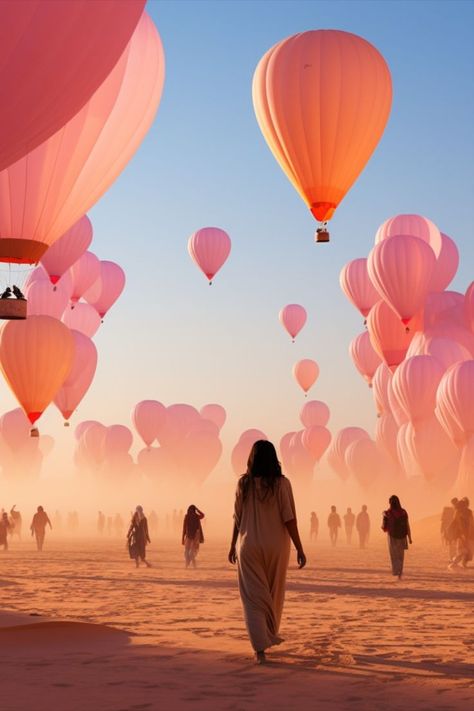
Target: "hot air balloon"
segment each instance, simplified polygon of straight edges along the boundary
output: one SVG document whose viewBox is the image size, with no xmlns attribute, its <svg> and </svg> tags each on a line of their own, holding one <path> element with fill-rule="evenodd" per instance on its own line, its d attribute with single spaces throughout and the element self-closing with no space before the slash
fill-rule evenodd
<svg viewBox="0 0 474 711">
<path fill-rule="evenodd" d="M 67 282 L 60 282 L 54 291 L 49 280 L 38 279 L 30 284 L 25 290 L 25 295 L 28 300 L 27 316 L 40 315 L 48 315 L 60 320 L 69 303 L 70 293 L 67 287 Z"/>
<path fill-rule="evenodd" d="M 350 302 L 357 308 L 365 319 L 366 319 L 370 310 L 380 299 L 380 295 L 370 280 L 367 269 L 367 258 L 359 258 L 353 260 L 344 266 L 340 274 L 340 286 Z"/>
<path fill-rule="evenodd" d="M 3 0 L 0 4 L 0 26 L 3 30 L 0 54 L 0 104 L 2 108 L 0 120 L 0 171 L 22 157 L 55 133 L 81 109 L 114 68 L 129 41 L 143 11 L 145 0 L 120 0 L 112 3 L 108 0 L 77 0 L 73 3 L 65 3 L 54 0 L 31 0 L 19 4 L 16 0 Z"/>
<path fill-rule="evenodd" d="M 441 249 L 438 255 L 430 287 L 432 291 L 442 291 L 447 288 L 456 274 L 459 264 L 459 253 L 455 242 L 448 236 L 441 232 Z"/>
<path fill-rule="evenodd" d="M 141 438 L 147 447 L 150 447 L 152 443 L 158 436 L 160 429 L 164 423 L 166 418 L 166 409 L 164 405 L 158 401 L 152 400 L 145 400 L 138 403 L 132 411 L 132 421 L 135 428 Z"/>
<path fill-rule="evenodd" d="M 372 380 L 373 395 L 377 413 L 379 415 L 390 414 L 390 403 L 388 397 L 388 389 L 392 376 L 392 372 L 385 362 L 382 362 L 376 370 Z"/>
<path fill-rule="evenodd" d="M 420 332 L 417 332 L 408 349 L 406 356 L 407 359 L 413 356 L 424 355 L 433 356 L 442 365 L 444 372 L 452 365 L 458 362 L 471 359 L 471 354 L 463 345 L 451 339 L 434 336 L 430 336 Z"/>
<path fill-rule="evenodd" d="M 74 309 L 66 308 L 62 318 L 62 320 L 69 329 L 78 331 L 91 338 L 95 335 L 101 324 L 101 319 L 94 307 L 86 303 L 76 303 Z"/>
<path fill-rule="evenodd" d="M 206 277 L 211 285 L 214 277 L 221 268 L 229 256 L 231 249 L 231 241 L 229 236 L 224 230 L 214 227 L 206 227 L 198 230 L 191 235 L 188 241 L 188 251 L 191 257 Z"/>
<path fill-rule="evenodd" d="M 33 316 L 25 321 L 9 321 L 0 329 L 0 367 L 7 382 L 31 423 L 34 424 L 54 398 L 69 374 L 74 360 L 74 340 L 69 330 L 63 323 L 49 316 Z"/>
<path fill-rule="evenodd" d="M 413 214 L 401 214 L 386 220 L 379 228 L 376 233 L 375 242 L 377 244 L 383 240 L 396 236 L 403 235 L 408 235 L 419 238 L 431 246 L 431 247 L 437 259 L 442 249 L 442 239 L 440 231 L 432 221 L 422 216 Z"/>
<path fill-rule="evenodd" d="M 398 402 L 411 422 L 415 424 L 421 420 L 427 419 L 433 415 L 436 402 L 436 392 L 444 372 L 443 366 L 436 358 L 426 355 L 421 355 L 406 359 L 397 369 L 392 379 L 391 384 L 393 391 Z"/>
<path fill-rule="evenodd" d="M 86 251 L 72 266 L 69 271 L 71 276 L 72 284 L 71 303 L 74 307 L 92 285 L 100 278 L 101 272 L 101 262 L 92 252 Z"/>
<path fill-rule="evenodd" d="M 54 286 L 66 271 L 82 256 L 89 246 L 92 240 L 92 225 L 87 216 L 83 216 L 63 235 L 55 241 L 53 245 L 48 248 L 41 260 L 41 264 L 49 276 L 51 282 Z"/>
<path fill-rule="evenodd" d="M 393 370 L 402 362 L 409 346 L 417 330 L 421 330 L 422 322 L 422 318 L 419 314 L 414 320 L 413 318 L 408 332 L 394 312 L 386 302 L 381 300 L 370 310 L 367 320 L 367 327 L 371 342 L 374 349 L 389 367 Z"/>
<path fill-rule="evenodd" d="M 336 30 L 315 30 L 301 33 L 284 39 L 269 50 L 259 62 L 253 78 L 253 102 L 258 123 L 266 141 L 275 158 L 316 219 L 321 222 L 329 221 L 339 204 L 367 163 L 383 133 L 391 107 L 392 91 L 390 74 L 386 62 L 378 51 L 364 39 L 353 34 Z M 320 235 L 321 241 L 329 239 L 324 232 Z"/>
<path fill-rule="evenodd" d="M 370 386 L 376 370 L 382 362 L 380 357 L 371 344 L 369 333 L 365 331 L 353 339 L 349 346 L 349 353 L 357 369 Z"/>
<path fill-rule="evenodd" d="M 399 317 L 406 327 L 416 314 L 422 311 L 429 291 L 430 285 L 436 262 L 434 252 L 424 241 L 419 238 L 408 235 L 399 235 L 379 242 L 371 251 L 368 258 L 368 270 L 370 278 L 380 295 Z"/>
<path fill-rule="evenodd" d="M 398 426 L 392 414 L 387 413 L 378 418 L 376 427 L 375 440 L 379 448 L 386 451 L 396 465 L 399 466 L 399 462 L 397 450 L 397 444 Z"/>
<path fill-rule="evenodd" d="M 318 463 L 330 444 L 331 440 L 331 432 L 325 427 L 316 425 L 305 429 L 301 437 L 301 443 L 315 459 Z"/>
<path fill-rule="evenodd" d="M 121 267 L 115 263 L 110 261 L 100 261 L 100 277 L 83 295 L 84 299 L 96 310 L 102 320 L 112 306 L 120 296 L 125 286 L 125 274 Z"/>
<path fill-rule="evenodd" d="M 460 448 L 466 446 L 474 436 L 474 359 L 453 365 L 444 375 L 439 385 L 436 397 L 436 408 L 435 413 L 442 426 L 455 444 Z"/>
<path fill-rule="evenodd" d="M 317 363 L 310 359 L 303 359 L 294 364 L 293 370 L 293 374 L 296 381 L 306 395 L 310 388 L 313 386 L 317 379 L 319 374 L 319 367 Z"/>
<path fill-rule="evenodd" d="M 345 454 L 345 458 L 346 464 L 349 470 L 364 489 L 368 489 L 376 480 L 380 475 L 383 466 L 380 451 L 374 441 L 369 438 L 363 438 L 352 442 L 347 448 Z"/>
<path fill-rule="evenodd" d="M 467 289 L 465 295 L 464 304 L 464 308 L 465 320 L 467 328 L 474 334 L 474 280 Z"/>
<path fill-rule="evenodd" d="M 301 305 L 295 304 L 290 304 L 280 309 L 279 318 L 281 323 L 292 339 L 295 343 L 295 338 L 304 326 L 307 319 L 307 314 L 305 309 Z"/>
<path fill-rule="evenodd" d="M 65 421 L 65 425 L 88 391 L 94 377 L 97 365 L 97 350 L 92 340 L 85 335 L 78 331 L 71 331 L 74 340 L 75 348 L 74 358 L 70 372 L 66 379 L 54 398 L 54 402 L 61 413 Z"/>
<path fill-rule="evenodd" d="M 220 431 L 224 425 L 227 417 L 225 409 L 221 405 L 212 403 L 203 406 L 200 411 L 201 417 L 214 423 Z"/>
<path fill-rule="evenodd" d="M 139 21 L 131 39 L 114 68 L 83 108 L 46 141 L 25 156 L 0 172 L 0 261 L 34 263 L 41 259 L 47 248 L 66 232 L 102 195 L 110 186 L 136 151 L 153 120 L 160 100 L 164 76 L 164 57 L 160 39 L 152 20 L 144 13 Z M 111 32 L 112 25 L 103 34 L 103 38 Z"/>
<path fill-rule="evenodd" d="M 329 407 L 323 401 L 311 400 L 304 404 L 300 412 L 300 420 L 304 427 L 307 428 L 314 426 L 318 426 L 325 427 L 329 421 L 330 415 Z"/>
</svg>

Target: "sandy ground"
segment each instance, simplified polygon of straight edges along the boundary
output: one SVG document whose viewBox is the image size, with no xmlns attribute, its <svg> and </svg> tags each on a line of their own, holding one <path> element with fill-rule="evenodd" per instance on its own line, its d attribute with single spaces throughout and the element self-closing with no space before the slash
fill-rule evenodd
<svg viewBox="0 0 474 711">
<path fill-rule="evenodd" d="M 381 535 L 365 552 L 341 542 L 334 550 L 325 542 L 306 546 L 310 563 L 300 572 L 292 559 L 282 630 L 286 643 L 270 652 L 268 666 L 256 668 L 245 632 L 234 569 L 226 563 L 227 545 L 207 543 L 201 548 L 198 570 L 184 570 L 181 547 L 171 542 L 153 545 L 148 551 L 153 568 L 136 570 L 120 541 L 55 541 L 51 534 L 43 554 L 35 553 L 31 542 L 14 543 L 9 553 L 0 552 L 0 599 L 3 612 L 0 618 L 0 706 L 3 711 L 71 711 L 174 710 L 327 709 L 451 711 L 474 708 L 474 569 L 451 574 L 446 568 L 446 552 L 439 546 L 416 540 L 408 555 L 405 580 L 395 583 L 389 572 L 386 547 Z"/>
</svg>

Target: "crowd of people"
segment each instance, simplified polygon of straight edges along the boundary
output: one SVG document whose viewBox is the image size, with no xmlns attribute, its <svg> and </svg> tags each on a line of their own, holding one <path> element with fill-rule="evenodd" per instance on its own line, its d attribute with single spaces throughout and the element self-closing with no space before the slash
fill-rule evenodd
<svg viewBox="0 0 474 711">
<path fill-rule="evenodd" d="M 473 559 L 474 553 L 474 522 L 473 513 L 470 507 L 470 503 L 468 497 L 464 497 L 460 499 L 454 497 L 451 501 L 451 506 L 444 508 L 441 518 L 441 536 L 443 541 L 448 548 L 449 554 L 449 558 L 448 569 L 452 570 L 461 566 L 465 568 L 469 562 Z"/>
<path fill-rule="evenodd" d="M 352 542 L 353 530 L 356 529 L 359 539 L 359 548 L 364 549 L 368 542 L 370 530 L 370 519 L 367 509 L 367 505 L 363 505 L 360 512 L 356 516 L 349 507 L 343 517 L 346 542 L 349 546 Z M 334 547 L 337 543 L 339 530 L 342 526 L 341 517 L 337 511 L 336 506 L 332 505 L 327 521 L 330 541 Z M 319 533 L 319 520 L 317 514 L 313 511 L 310 516 L 310 530 L 309 537 L 311 542 L 317 541 Z"/>
</svg>

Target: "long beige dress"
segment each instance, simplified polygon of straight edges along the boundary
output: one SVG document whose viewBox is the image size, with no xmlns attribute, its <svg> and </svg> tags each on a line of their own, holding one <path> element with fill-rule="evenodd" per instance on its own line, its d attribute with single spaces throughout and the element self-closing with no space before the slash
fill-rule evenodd
<svg viewBox="0 0 474 711">
<path fill-rule="evenodd" d="M 290 539 L 285 523 L 296 518 L 295 506 L 291 485 L 288 479 L 282 477 L 277 479 L 274 493 L 264 496 L 264 489 L 259 478 L 250 478 L 248 493 L 244 502 L 240 483 L 237 488 L 234 516 L 240 535 L 240 543 L 238 555 L 238 579 L 246 626 L 252 646 L 255 651 L 261 651 L 283 641 L 278 635 L 284 601 L 286 576 L 290 551 Z"/>
</svg>

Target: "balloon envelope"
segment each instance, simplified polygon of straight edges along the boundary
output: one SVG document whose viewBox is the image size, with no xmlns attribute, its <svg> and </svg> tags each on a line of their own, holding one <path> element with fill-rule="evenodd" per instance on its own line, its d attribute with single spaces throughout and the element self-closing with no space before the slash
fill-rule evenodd
<svg viewBox="0 0 474 711">
<path fill-rule="evenodd" d="M 191 235 L 188 241 L 188 251 L 191 257 L 209 281 L 211 283 L 214 277 L 226 261 L 231 251 L 231 241 L 229 236 L 224 230 L 214 227 L 206 227 L 198 230 Z"/>
<path fill-rule="evenodd" d="M 293 374 L 296 381 L 306 394 L 316 381 L 319 374 L 319 367 L 317 363 L 310 359 L 303 359 L 294 364 L 293 370 Z"/>
<path fill-rule="evenodd" d="M 281 309 L 279 316 L 280 321 L 285 329 L 294 341 L 294 340 L 305 324 L 307 319 L 307 314 L 305 309 L 301 305 L 295 304 L 289 304 Z"/>
<path fill-rule="evenodd" d="M 367 269 L 367 258 L 359 258 L 353 260 L 344 266 L 340 274 L 340 286 L 350 302 L 358 309 L 364 318 L 367 318 L 369 311 L 379 300 L 380 296 L 371 281 Z"/>
<path fill-rule="evenodd" d="M 41 259 L 41 263 L 43 267 L 48 274 L 52 284 L 56 284 L 64 273 L 79 259 L 89 246 L 92 240 L 92 224 L 87 216 L 83 216 L 63 235 L 58 239 L 47 250 Z"/>
</svg>

